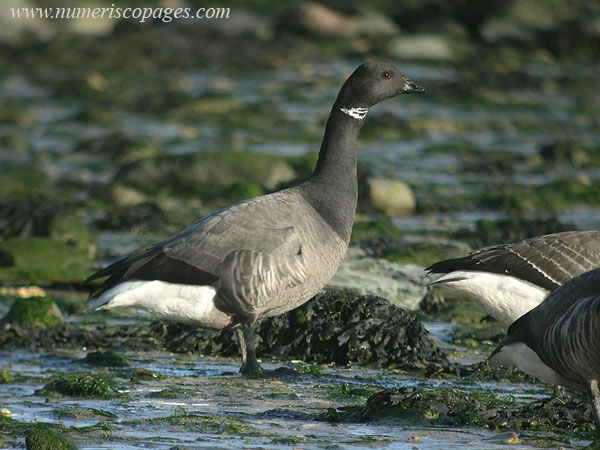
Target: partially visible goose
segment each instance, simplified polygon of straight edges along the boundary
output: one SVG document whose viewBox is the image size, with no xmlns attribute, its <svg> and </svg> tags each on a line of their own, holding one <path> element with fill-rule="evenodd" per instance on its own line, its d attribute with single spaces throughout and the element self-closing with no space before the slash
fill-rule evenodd
<svg viewBox="0 0 600 450">
<path fill-rule="evenodd" d="M 108 277 L 90 296 L 89 309 L 131 306 L 148 311 L 158 318 L 199 326 L 219 329 L 231 325 L 236 329 L 242 361 L 241 373 L 254 374 L 261 370 L 255 355 L 254 326 L 259 319 L 280 314 L 301 305 L 318 292 L 334 274 L 348 247 L 357 200 L 357 140 L 370 107 L 383 100 L 402 94 L 425 91 L 405 77 L 392 65 L 379 62 L 369 62 L 359 66 L 343 85 L 330 113 L 316 167 L 309 179 L 294 187 L 241 202 L 203 218 L 169 239 L 134 253 L 95 273 L 86 282 L 104 277 Z"/>
<path fill-rule="evenodd" d="M 478 304 L 489 314 L 503 324 L 507 326 L 542 302 L 546 296 L 572 278 L 600 266 L 600 231 L 569 231 L 531 238 L 518 243 L 490 246 L 474 251 L 465 257 L 440 261 L 425 269 L 433 274 L 445 274 L 431 282 L 433 286 L 443 287 L 450 295 L 469 298 Z"/>
<path fill-rule="evenodd" d="M 489 357 L 488 364 L 493 367 L 500 365 L 512 365 L 546 383 L 563 386 L 587 393 L 591 396 L 595 421 L 600 432 L 600 393 L 598 385 L 600 378 L 600 269 L 596 269 L 578 276 L 551 293 L 543 302 L 513 323 L 508 330 L 508 334 Z"/>
</svg>

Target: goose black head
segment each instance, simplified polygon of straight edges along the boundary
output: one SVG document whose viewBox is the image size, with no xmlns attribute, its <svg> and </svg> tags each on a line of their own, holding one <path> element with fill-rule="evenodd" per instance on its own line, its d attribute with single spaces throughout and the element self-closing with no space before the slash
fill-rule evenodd
<svg viewBox="0 0 600 450">
<path fill-rule="evenodd" d="M 383 100 L 402 94 L 411 93 L 421 93 L 426 90 L 419 86 L 404 76 L 392 64 L 381 62 L 367 62 L 357 68 L 344 84 L 338 96 L 337 104 L 344 112 L 348 111 L 352 111 L 358 116 L 363 116 L 355 118 L 364 118 L 367 109 Z M 360 112 L 364 110 L 364 115 Z"/>
</svg>

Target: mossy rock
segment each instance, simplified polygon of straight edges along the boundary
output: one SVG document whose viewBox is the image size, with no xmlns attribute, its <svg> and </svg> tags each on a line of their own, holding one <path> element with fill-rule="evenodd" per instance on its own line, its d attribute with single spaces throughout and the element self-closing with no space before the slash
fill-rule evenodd
<svg viewBox="0 0 600 450">
<path fill-rule="evenodd" d="M 27 433 L 25 441 L 27 450 L 73 450 L 77 448 L 75 444 L 70 440 L 62 435 L 45 426 L 39 425 L 35 426 Z"/>
<path fill-rule="evenodd" d="M 106 352 L 97 351 L 87 354 L 84 360 L 86 363 L 95 366 L 125 367 L 130 365 L 125 357 L 116 353 L 110 351 Z"/>
<path fill-rule="evenodd" d="M 9 323 L 18 325 L 29 328 L 35 327 L 44 328 L 50 328 L 64 325 L 64 319 L 60 310 L 52 300 L 44 297 L 33 297 L 25 299 L 19 299 L 14 302 L 11 308 L 3 320 Z"/>
<path fill-rule="evenodd" d="M 51 223 L 49 233 L 51 238 L 69 245 L 77 249 L 91 258 L 95 256 L 97 249 L 97 245 L 95 236 L 85 222 L 76 215 L 72 214 L 60 215 L 54 218 Z"/>
<path fill-rule="evenodd" d="M 25 283 L 77 282 L 84 279 L 90 274 L 88 257 L 83 253 L 65 243 L 44 237 L 33 237 L 29 238 L 12 238 L 0 244 L 0 253 L 9 254 L 14 262 L 13 265 L 0 267 L 0 282 L 17 284 Z"/>
<path fill-rule="evenodd" d="M 59 395 L 82 398 L 93 398 L 108 399 L 120 396 L 115 386 L 114 380 L 110 374 L 103 370 L 93 372 L 66 374 L 62 374 L 55 377 L 43 388 L 35 392 L 36 395 L 45 396 L 55 396 Z"/>
<path fill-rule="evenodd" d="M 258 185 L 254 183 L 250 182 L 241 181 L 234 183 L 225 190 L 224 195 L 225 199 L 232 202 L 236 202 L 247 199 L 259 196 L 265 193 L 263 189 Z"/>
<path fill-rule="evenodd" d="M 7 200 L 12 200 L 30 197 L 43 197 L 47 195 L 48 191 L 45 174 L 40 170 L 34 167 L 28 166 L 13 165 L 2 168 L 0 172 L 0 185 L 2 188 L 0 191 L 0 201 Z"/>
<path fill-rule="evenodd" d="M 137 161 L 123 168 L 117 175 L 115 179 L 115 185 L 123 185 L 145 193 L 168 195 L 204 195 L 213 196 L 237 182 L 247 182 L 271 190 L 294 179 L 295 175 L 294 171 L 285 158 L 274 155 L 251 153 L 219 152 L 218 153 L 209 152 L 181 155 L 165 155 L 154 158 Z"/>
<path fill-rule="evenodd" d="M 0 384 L 3 384 L 10 383 L 11 379 L 10 375 L 9 374 L 6 370 L 0 370 Z"/>
</svg>

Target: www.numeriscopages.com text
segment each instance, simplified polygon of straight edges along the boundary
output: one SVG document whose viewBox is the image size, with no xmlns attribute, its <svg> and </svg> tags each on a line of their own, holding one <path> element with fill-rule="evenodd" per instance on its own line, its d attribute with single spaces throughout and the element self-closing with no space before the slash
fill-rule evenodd
<svg viewBox="0 0 600 450">
<path fill-rule="evenodd" d="M 178 8 L 146 7 L 119 7 L 112 4 L 111 7 L 31 7 L 9 8 L 12 18 L 16 20 L 21 19 L 32 19 L 36 18 L 49 19 L 103 19 L 107 18 L 114 19 L 132 19 L 141 22 L 158 19 L 164 22 L 170 22 L 174 19 L 227 19 L 230 15 L 230 8 L 221 8 L 215 7 L 194 9 L 185 7 Z"/>
</svg>

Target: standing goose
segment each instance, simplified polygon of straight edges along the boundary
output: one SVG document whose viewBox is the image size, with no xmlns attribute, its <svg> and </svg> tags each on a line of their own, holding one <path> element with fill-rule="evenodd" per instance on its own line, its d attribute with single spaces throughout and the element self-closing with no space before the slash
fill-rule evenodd
<svg viewBox="0 0 600 450">
<path fill-rule="evenodd" d="M 242 362 L 240 373 L 254 374 L 260 371 L 255 352 L 254 327 L 257 320 L 286 312 L 304 303 L 319 291 L 334 274 L 348 247 L 357 201 L 357 141 L 370 107 L 381 101 L 401 94 L 425 91 L 406 78 L 392 65 L 379 62 L 368 62 L 358 67 L 343 85 L 330 113 L 316 166 L 311 176 L 305 181 L 293 187 L 237 203 L 203 218 L 171 238 L 130 255 L 95 273 L 86 282 L 105 277 L 109 277 L 91 293 L 88 309 L 133 306 L 150 312 L 158 318 L 204 327 L 220 329 L 232 324 L 236 330 Z"/>
<path fill-rule="evenodd" d="M 600 378 L 600 269 L 596 269 L 578 276 L 551 293 L 543 302 L 513 323 L 508 330 L 508 334 L 489 357 L 488 364 L 493 367 L 500 365 L 512 365 L 546 383 L 563 386 L 576 390 L 588 393 L 592 399 L 594 418 L 600 432 L 600 393 L 598 385 Z"/>
<path fill-rule="evenodd" d="M 531 238 L 517 243 L 491 246 L 476 250 L 465 257 L 440 261 L 425 269 L 430 273 L 445 274 L 435 280 L 430 284 L 442 287 L 453 296 L 466 297 L 477 303 L 489 314 L 501 323 L 508 326 L 524 314 L 541 303 L 546 296 L 572 278 L 600 266 L 600 231 L 569 231 Z"/>
</svg>

